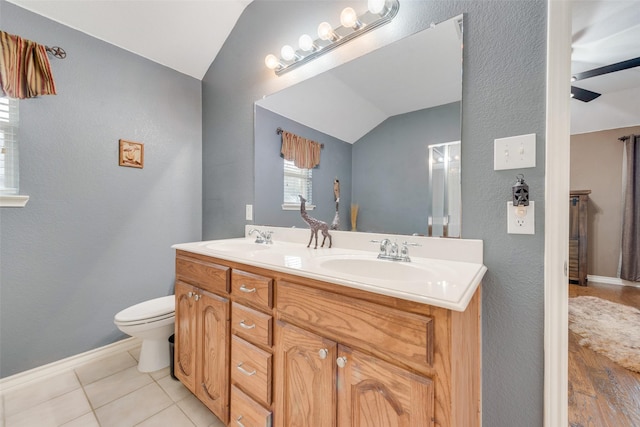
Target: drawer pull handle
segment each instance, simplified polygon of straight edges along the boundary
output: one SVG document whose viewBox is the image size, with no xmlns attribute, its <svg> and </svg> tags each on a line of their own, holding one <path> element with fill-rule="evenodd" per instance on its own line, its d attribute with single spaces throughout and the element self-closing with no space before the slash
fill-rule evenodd
<svg viewBox="0 0 640 427">
<path fill-rule="evenodd" d="M 239 422 L 242 420 L 243 416 L 241 415 L 235 420 L 238 427 L 245 427 L 243 423 Z"/>
<path fill-rule="evenodd" d="M 256 292 L 256 288 L 248 288 L 244 285 L 246 284 L 242 284 L 239 289 L 241 291 L 247 293 L 254 293 Z"/>
<path fill-rule="evenodd" d="M 248 376 L 252 376 L 256 374 L 256 370 L 254 368 L 254 370 L 250 372 L 245 369 L 242 367 L 244 362 L 240 362 L 237 366 L 237 369 L 245 375 Z"/>
<path fill-rule="evenodd" d="M 347 358 L 345 357 L 338 357 L 336 361 L 338 367 L 343 368 L 345 367 L 347 362 Z"/>
<path fill-rule="evenodd" d="M 240 323 L 239 323 L 242 328 L 250 330 L 250 329 L 254 329 L 256 327 L 255 323 L 250 325 L 247 325 L 243 319 Z"/>
<path fill-rule="evenodd" d="M 326 349 L 322 349 L 318 351 L 319 358 L 323 360 L 327 358 L 328 354 L 328 350 Z"/>
</svg>

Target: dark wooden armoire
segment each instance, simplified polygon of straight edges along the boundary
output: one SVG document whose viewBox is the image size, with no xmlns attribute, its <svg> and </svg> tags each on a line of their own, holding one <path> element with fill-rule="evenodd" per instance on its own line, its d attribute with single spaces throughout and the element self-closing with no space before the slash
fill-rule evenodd
<svg viewBox="0 0 640 427">
<path fill-rule="evenodd" d="M 574 191 L 570 191 L 570 221 L 569 244 L 569 282 L 583 286 L 587 286 L 588 240 L 588 206 L 590 190 L 578 190 Z"/>
</svg>

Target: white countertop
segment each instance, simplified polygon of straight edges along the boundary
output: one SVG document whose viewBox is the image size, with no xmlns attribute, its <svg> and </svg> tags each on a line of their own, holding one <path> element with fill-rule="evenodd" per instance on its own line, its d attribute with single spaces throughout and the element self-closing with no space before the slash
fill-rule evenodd
<svg viewBox="0 0 640 427">
<path fill-rule="evenodd" d="M 482 240 L 449 239 L 332 231 L 333 247 L 328 249 L 328 239 L 324 248 L 307 248 L 310 230 L 257 226 L 247 226 L 246 235 L 251 228 L 274 230 L 273 245 L 254 244 L 255 237 L 249 237 L 177 244 L 172 247 L 181 250 L 331 283 L 458 311 L 464 311 L 480 283 L 487 269 L 482 263 Z M 369 241 L 373 239 L 386 238 L 401 243 L 406 240 L 421 246 L 410 248 L 411 263 L 377 260 L 378 245 Z"/>
</svg>

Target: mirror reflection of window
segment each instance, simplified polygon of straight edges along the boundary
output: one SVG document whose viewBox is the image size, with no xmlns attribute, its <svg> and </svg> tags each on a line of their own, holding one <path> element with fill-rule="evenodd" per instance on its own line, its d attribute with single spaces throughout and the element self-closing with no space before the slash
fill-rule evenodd
<svg viewBox="0 0 640 427">
<path fill-rule="evenodd" d="M 312 198 L 312 169 L 302 169 L 295 166 L 293 161 L 283 159 L 284 177 L 284 194 L 283 205 L 293 205 L 300 206 L 300 200 L 298 195 L 302 195 L 307 200 L 307 204 L 311 205 L 313 203 Z"/>
</svg>

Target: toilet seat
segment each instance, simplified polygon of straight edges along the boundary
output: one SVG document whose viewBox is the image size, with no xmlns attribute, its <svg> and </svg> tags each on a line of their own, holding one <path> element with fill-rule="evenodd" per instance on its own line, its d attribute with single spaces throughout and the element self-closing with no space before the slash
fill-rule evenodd
<svg viewBox="0 0 640 427">
<path fill-rule="evenodd" d="M 115 315 L 114 322 L 119 325 L 132 325 L 156 322 L 166 319 L 171 318 L 175 316 L 175 295 L 157 298 L 134 305 L 121 311 Z"/>
</svg>

